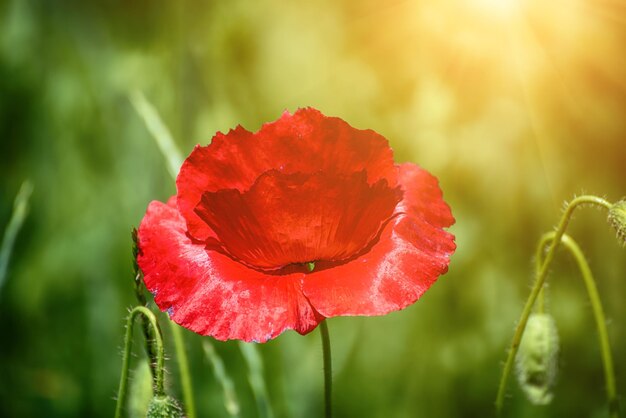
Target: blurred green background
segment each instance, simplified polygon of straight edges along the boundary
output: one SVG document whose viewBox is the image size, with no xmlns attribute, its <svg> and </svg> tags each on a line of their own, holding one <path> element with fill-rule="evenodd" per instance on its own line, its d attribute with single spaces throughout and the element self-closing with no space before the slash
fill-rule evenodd
<svg viewBox="0 0 626 418">
<path fill-rule="evenodd" d="M 131 267 L 131 227 L 138 224 L 150 200 L 165 200 L 176 191 L 165 160 L 129 99 L 130 92 L 140 90 L 159 112 L 183 153 L 240 124 L 251 130 L 301 106 L 312 106 L 361 128 L 372 128 L 389 139 L 398 161 L 414 161 L 436 175 L 457 220 L 452 230 L 459 246 L 448 271 L 415 306 L 381 318 L 334 318 L 329 321 L 334 356 L 335 410 L 337 417 L 490 417 L 506 349 L 530 287 L 533 254 L 537 239 L 557 222 L 564 201 L 586 191 L 615 201 L 626 194 L 626 9 L 618 0 L 580 0 L 545 2 L 539 0 L 393 1 L 131 1 L 7 0 L 0 3 L 0 232 L 8 225 L 18 187 L 28 178 L 34 186 L 29 215 L 18 237 L 0 295 L 0 417 L 111 417 L 120 373 L 125 315 L 134 301 Z M 569 255 L 560 251 L 552 269 L 549 305 L 561 332 L 560 371 L 552 405 L 531 407 L 511 378 L 506 416 L 607 417 L 602 371 L 594 324 L 584 287 Z M 274 417 L 313 417 L 322 415 L 321 351 L 318 330 L 304 337 L 290 331 L 258 348 L 264 362 L 264 378 Z M 620 395 L 626 386 L 626 255 L 605 220 L 606 213 L 586 208 L 577 213 L 569 232 L 581 245 L 591 263 L 607 313 Z M 185 331 L 199 416 L 228 416 L 221 387 L 202 348 L 203 338 Z M 233 381 L 242 417 L 265 417 L 256 405 L 239 344 L 211 341 Z M 169 327 L 165 326 L 169 390 L 180 399 L 180 387 Z M 145 356 L 137 333 L 133 368 Z"/>
</svg>

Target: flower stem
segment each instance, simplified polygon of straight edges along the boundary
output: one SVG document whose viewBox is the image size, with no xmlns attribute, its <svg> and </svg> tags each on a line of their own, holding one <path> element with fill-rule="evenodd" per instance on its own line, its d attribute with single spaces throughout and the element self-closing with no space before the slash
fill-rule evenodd
<svg viewBox="0 0 626 418">
<path fill-rule="evenodd" d="M 554 258 L 556 250 L 567 227 L 571 218 L 573 211 L 579 206 L 585 204 L 592 204 L 610 209 L 611 205 L 607 200 L 594 196 L 584 195 L 575 198 L 568 203 L 556 230 L 552 241 L 540 269 L 536 271 L 535 282 L 528 299 L 523 309 L 521 317 L 514 334 L 504 367 L 499 386 L 496 401 L 496 411 L 500 415 L 503 405 L 507 380 L 511 372 L 515 357 L 517 353 L 526 324 L 536 300 L 543 287 L 549 266 Z"/>
<path fill-rule="evenodd" d="M 169 321 L 174 343 L 179 370 L 183 397 L 184 409 L 187 415 L 187 418 L 196 418 L 195 404 L 192 387 L 191 377 L 189 369 L 189 365 L 185 349 L 184 340 L 180 327 L 171 320 Z"/>
<path fill-rule="evenodd" d="M 132 336 L 134 321 L 137 316 L 141 314 L 147 319 L 152 327 L 154 336 L 152 342 L 155 346 L 155 350 L 157 354 L 156 374 L 153 376 L 154 396 L 165 396 L 164 387 L 164 352 L 162 336 L 155 316 L 149 309 L 143 306 L 137 306 L 128 314 L 127 321 L 124 347 L 122 370 L 116 405 L 115 418 L 121 418 L 122 410 L 125 403 L 130 359 L 130 354 L 132 343 Z"/>
<path fill-rule="evenodd" d="M 324 375 L 324 389 L 325 411 L 325 418 L 332 418 L 332 405 L 331 401 L 332 389 L 332 364 L 329 332 L 325 319 L 320 324 L 320 332 L 322 340 Z"/>
<path fill-rule="evenodd" d="M 562 238 L 562 242 L 576 260 L 584 281 L 591 304 L 597 328 L 599 342 L 605 377 L 605 381 L 610 417 L 615 418 L 619 417 L 619 412 L 616 388 L 614 369 L 604 311 L 601 302 L 595 281 L 590 268 L 578 244 L 570 237 L 565 233 Z"/>
<path fill-rule="evenodd" d="M 151 342 L 154 338 L 154 332 L 147 318 L 143 317 L 142 320 L 142 328 L 144 335 L 146 347 L 146 352 L 148 356 L 150 369 L 153 379 L 157 372 L 156 370 L 157 364 L 157 354 L 154 346 Z M 147 302 L 143 293 L 142 274 L 135 266 L 134 291 L 139 305 L 147 307 Z M 133 239 L 136 240 L 136 230 L 133 230 Z M 136 260 L 136 253 L 134 256 L 134 260 Z M 134 261 L 135 265 L 136 261 Z"/>
<path fill-rule="evenodd" d="M 548 233 L 542 236 L 536 250 L 535 259 L 535 274 L 540 271 L 543 260 L 543 253 L 548 242 L 553 239 L 553 233 Z M 545 309 L 545 301 L 546 285 L 544 284 L 541 289 L 536 303 L 537 305 L 537 312 L 543 314 Z M 552 234 L 552 238 L 546 240 L 546 236 L 550 235 Z"/>
</svg>

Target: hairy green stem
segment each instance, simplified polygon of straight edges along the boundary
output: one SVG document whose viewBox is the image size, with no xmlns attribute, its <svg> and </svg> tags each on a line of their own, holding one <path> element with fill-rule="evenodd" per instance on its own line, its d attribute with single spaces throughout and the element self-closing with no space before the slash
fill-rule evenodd
<svg viewBox="0 0 626 418">
<path fill-rule="evenodd" d="M 121 418 L 122 410 L 125 404 L 129 369 L 133 327 L 135 318 L 140 315 L 147 319 L 152 327 L 154 336 L 153 342 L 157 356 L 156 374 L 153 376 L 154 396 L 165 396 L 164 387 L 164 349 L 162 337 L 155 315 L 147 308 L 143 306 L 136 306 L 129 314 L 127 319 L 122 369 L 115 413 L 115 418 Z"/>
<path fill-rule="evenodd" d="M 611 204 L 604 199 L 594 196 L 584 195 L 575 198 L 568 203 L 555 232 L 554 236 L 540 269 L 536 271 L 535 282 L 524 308 L 519 322 L 516 328 L 508 353 L 501 378 L 495 403 L 497 413 L 500 414 L 503 406 L 507 381 L 512 369 L 515 357 L 517 353 L 526 324 L 536 300 L 543 287 L 547 275 L 548 269 L 555 256 L 556 250 L 568 225 L 574 210 L 579 206 L 585 204 L 595 205 L 610 209 Z"/>
<path fill-rule="evenodd" d="M 325 319 L 320 324 L 320 332 L 322 340 L 323 359 L 324 371 L 324 389 L 325 411 L 325 418 L 332 418 L 332 404 L 331 400 L 332 396 L 332 364 L 329 332 Z"/>
<path fill-rule="evenodd" d="M 146 352 L 148 354 L 150 371 L 153 378 L 156 374 L 157 356 L 154 345 L 150 342 L 154 339 L 154 333 L 148 319 L 142 316 L 142 330 L 144 335 Z M 136 265 L 136 253 L 133 258 L 135 276 L 134 281 L 134 288 L 136 297 L 139 305 L 147 307 L 147 302 L 143 293 L 142 274 Z M 133 239 L 136 240 L 136 230 L 133 230 Z"/>
<path fill-rule="evenodd" d="M 549 241 L 545 239 L 546 235 L 555 234 L 552 232 L 543 235 L 537 247 L 535 257 L 535 274 L 540 271 L 543 259 L 543 253 L 548 242 L 552 240 L 553 236 Z M 537 299 L 537 312 L 543 314 L 545 309 L 545 298 L 546 288 L 545 284 L 543 284 Z"/>
<path fill-rule="evenodd" d="M 195 418 L 196 416 L 195 405 L 190 371 L 184 343 L 184 339 L 180 328 L 177 324 L 170 320 L 170 327 L 172 332 L 180 376 L 183 397 L 184 409 L 187 415 L 187 418 Z"/>
<path fill-rule="evenodd" d="M 575 241 L 565 233 L 562 238 L 562 243 L 570 252 L 576 260 L 584 281 L 590 301 L 596 324 L 601 352 L 605 378 L 605 381 L 610 417 L 615 418 L 619 417 L 619 412 L 613 362 L 604 312 L 594 277 L 581 249 Z M 554 232 L 548 237 L 554 239 Z"/>
</svg>

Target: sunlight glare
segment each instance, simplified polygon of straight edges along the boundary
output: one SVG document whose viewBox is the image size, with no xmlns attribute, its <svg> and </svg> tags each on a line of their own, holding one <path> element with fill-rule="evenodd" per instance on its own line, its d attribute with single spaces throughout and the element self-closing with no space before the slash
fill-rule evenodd
<svg viewBox="0 0 626 418">
<path fill-rule="evenodd" d="M 499 19 L 509 18 L 519 11 L 522 0 L 471 0 L 472 7 L 476 9 L 476 11 L 490 18 Z"/>
</svg>

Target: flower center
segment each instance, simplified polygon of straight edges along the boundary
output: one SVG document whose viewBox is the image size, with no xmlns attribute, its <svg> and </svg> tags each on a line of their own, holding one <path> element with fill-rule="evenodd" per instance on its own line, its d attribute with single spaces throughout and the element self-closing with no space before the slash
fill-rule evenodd
<svg viewBox="0 0 626 418">
<path fill-rule="evenodd" d="M 377 236 L 383 223 L 393 214 L 396 205 L 401 199 L 401 189 L 388 187 L 386 180 L 380 180 L 372 185 L 368 184 L 366 172 L 360 171 L 347 176 L 324 172 L 285 174 L 277 170 L 269 170 L 261 175 L 249 190 L 244 192 L 234 189 L 228 189 L 204 193 L 195 211 L 215 232 L 223 249 L 233 257 L 249 265 L 262 269 L 278 269 L 290 264 L 305 264 L 310 272 L 316 267 L 312 260 L 337 261 L 347 259 L 357 254 Z"/>
</svg>

